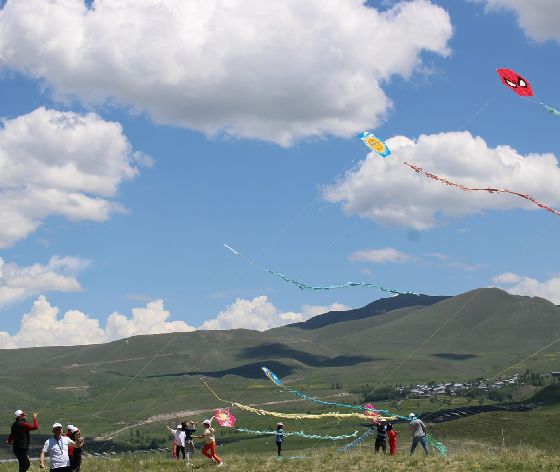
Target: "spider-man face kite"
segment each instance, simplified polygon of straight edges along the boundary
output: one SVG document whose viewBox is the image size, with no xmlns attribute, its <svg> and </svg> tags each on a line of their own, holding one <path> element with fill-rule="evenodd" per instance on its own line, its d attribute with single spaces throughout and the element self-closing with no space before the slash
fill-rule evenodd
<svg viewBox="0 0 560 472">
<path fill-rule="evenodd" d="M 532 89 L 528 81 L 515 72 L 509 69 L 496 69 L 501 78 L 504 84 L 516 92 L 520 96 L 534 96 Z"/>
</svg>

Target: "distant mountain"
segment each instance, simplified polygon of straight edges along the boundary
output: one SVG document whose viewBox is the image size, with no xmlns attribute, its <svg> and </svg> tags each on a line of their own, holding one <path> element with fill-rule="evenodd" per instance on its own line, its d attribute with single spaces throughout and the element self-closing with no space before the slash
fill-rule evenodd
<svg viewBox="0 0 560 472">
<path fill-rule="evenodd" d="M 334 311 L 316 316 L 304 322 L 294 323 L 286 326 L 291 327 L 296 327 L 307 330 L 312 330 L 321 328 L 336 323 L 358 320 L 380 315 L 395 310 L 404 308 L 415 307 L 419 308 L 430 306 L 452 297 L 447 296 L 409 295 L 400 295 L 384 298 L 375 301 L 361 308 L 344 311 Z"/>
</svg>

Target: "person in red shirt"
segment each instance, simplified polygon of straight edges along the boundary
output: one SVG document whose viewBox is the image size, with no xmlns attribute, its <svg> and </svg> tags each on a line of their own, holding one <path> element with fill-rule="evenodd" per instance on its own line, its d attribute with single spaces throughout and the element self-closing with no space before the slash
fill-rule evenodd
<svg viewBox="0 0 560 472">
<path fill-rule="evenodd" d="M 30 432 L 38 429 L 37 413 L 33 413 L 33 417 L 34 421 L 32 425 L 26 422 L 26 412 L 18 409 L 15 413 L 15 420 L 11 428 L 11 432 L 6 443 L 8 445 L 12 445 L 14 454 L 17 458 L 19 463 L 19 472 L 26 472 L 30 466 L 29 454 L 30 438 Z"/>
<path fill-rule="evenodd" d="M 390 451 L 390 455 L 396 455 L 397 445 L 397 435 L 399 432 L 393 430 L 393 426 L 390 422 L 387 428 L 387 435 L 389 446 Z"/>
</svg>

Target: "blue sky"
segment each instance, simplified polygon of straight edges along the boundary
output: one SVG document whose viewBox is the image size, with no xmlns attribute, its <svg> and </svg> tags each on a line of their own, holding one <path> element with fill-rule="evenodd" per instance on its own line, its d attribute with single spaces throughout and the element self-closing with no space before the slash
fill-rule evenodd
<svg viewBox="0 0 560 472">
<path fill-rule="evenodd" d="M 246 2 L 106 0 L 102 2 L 19 0 L 0 3 L 0 116 L 5 117 L 0 136 L 0 259 L 0 348 L 101 342 L 138 334 L 198 329 L 269 328 L 335 309 L 358 308 L 387 294 L 367 288 L 306 292 L 252 266 L 222 247 L 224 242 L 262 266 L 316 287 L 362 281 L 430 295 L 454 295 L 479 287 L 498 286 L 518 294 L 543 297 L 560 304 L 558 217 L 516 196 L 467 193 L 418 175 L 402 164 L 405 160 L 446 178 L 473 187 L 495 186 L 528 194 L 559 210 L 560 204 L 557 131 L 560 121 L 543 107 L 520 98 L 502 84 L 495 70 L 509 67 L 529 80 L 538 99 L 560 110 L 559 80 L 560 12 L 556 0 L 541 0 L 532 8 L 517 0 L 370 2 L 331 0 L 250 5 Z M 394 153 L 385 159 L 368 151 L 357 135 L 366 129 L 385 139 Z"/>
</svg>

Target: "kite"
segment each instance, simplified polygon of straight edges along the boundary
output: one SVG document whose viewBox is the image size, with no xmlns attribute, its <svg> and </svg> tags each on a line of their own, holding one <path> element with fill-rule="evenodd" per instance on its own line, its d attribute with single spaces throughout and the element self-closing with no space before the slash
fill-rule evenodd
<svg viewBox="0 0 560 472">
<path fill-rule="evenodd" d="M 368 415 L 357 413 L 350 413 L 346 414 L 334 412 L 319 414 L 282 413 L 264 410 L 255 408 L 226 400 L 220 398 L 202 378 L 200 379 L 219 401 L 225 402 L 231 405 L 258 415 L 267 415 L 281 418 L 298 419 L 306 419 L 335 418 L 346 418 L 355 417 L 365 419 L 369 419 Z M 383 417 L 387 420 L 394 420 L 398 418 L 395 416 Z"/>
<path fill-rule="evenodd" d="M 272 380 L 276 385 L 281 386 L 282 386 L 282 383 L 274 373 L 265 367 L 262 367 L 262 369 L 271 381 Z"/>
<path fill-rule="evenodd" d="M 363 140 L 366 145 L 371 149 L 379 154 L 383 157 L 386 157 L 391 154 L 391 152 L 385 143 L 380 139 L 374 135 L 366 131 L 365 131 L 359 135 L 359 138 Z"/>
<path fill-rule="evenodd" d="M 536 101 L 535 103 L 542 105 L 551 113 L 560 117 L 560 112 L 546 105 L 538 99 L 535 96 L 531 86 L 527 80 L 515 72 L 509 69 L 497 69 L 497 72 L 500 76 L 504 84 L 522 98 L 535 97 Z"/>
<path fill-rule="evenodd" d="M 235 423 L 236 419 L 235 418 L 228 410 L 218 409 L 216 412 L 215 417 L 219 424 L 223 427 L 233 427 Z"/>
<path fill-rule="evenodd" d="M 368 436 L 374 432 L 374 430 L 373 429 L 369 429 L 361 436 L 347 445 L 334 452 L 338 454 L 339 454 L 353 448 L 365 440 L 367 436 Z"/>
<path fill-rule="evenodd" d="M 283 275 L 260 266 L 250 260 L 234 249 L 225 244 L 222 245 L 254 266 L 280 278 L 287 282 L 292 283 L 302 290 L 310 290 L 314 291 L 329 290 L 359 286 L 375 288 L 381 291 L 397 294 L 406 295 L 419 295 L 418 293 L 406 291 L 405 292 L 383 287 L 375 284 L 360 282 L 349 282 L 343 285 L 338 285 L 319 287 L 312 286 L 304 284 L 293 279 L 288 278 Z"/>
<path fill-rule="evenodd" d="M 441 455 L 442 456 L 447 456 L 447 449 L 445 445 L 440 442 L 436 440 L 431 436 L 427 434 L 426 433 L 426 438 L 429 444 L 437 450 Z"/>
<path fill-rule="evenodd" d="M 313 398 L 284 386 L 281 383 L 277 376 L 268 369 L 264 367 L 262 369 L 268 372 L 277 379 L 277 381 L 273 381 L 295 395 L 316 403 L 327 405 L 343 407 L 347 408 L 363 410 L 367 418 L 375 422 L 382 418 L 381 417 L 380 412 L 389 416 L 400 419 L 409 420 L 409 418 L 407 417 L 396 415 L 386 410 L 377 410 L 372 404 L 365 405 L 364 407 L 360 406 L 325 401 Z M 377 418 L 372 419 L 372 415 Z M 271 376 L 268 377 L 272 380 Z"/>
<path fill-rule="evenodd" d="M 403 163 L 410 167 L 418 173 L 423 173 L 428 177 L 432 179 L 437 180 L 446 184 L 447 185 L 456 187 L 461 189 L 465 191 L 486 191 L 490 193 L 507 193 L 519 196 L 532 202 L 539 207 L 544 209 L 560 217 L 560 212 L 556 211 L 536 200 L 528 195 L 519 193 L 506 189 L 488 188 L 490 187 L 480 188 L 472 188 L 466 187 L 462 185 L 451 182 L 445 179 L 441 178 L 436 175 L 426 172 L 422 168 L 412 165 L 407 162 Z"/>
<path fill-rule="evenodd" d="M 366 411 L 366 416 L 367 414 L 370 418 L 372 422 L 377 423 L 380 416 L 380 414 L 378 410 L 370 403 L 365 405 Z"/>
<path fill-rule="evenodd" d="M 321 439 L 338 440 L 351 438 L 357 436 L 358 430 L 351 434 L 342 435 L 338 436 L 322 435 L 309 435 L 302 432 L 294 432 L 284 433 L 285 436 L 298 436 L 306 438 L 315 439 Z M 276 435 L 278 431 L 257 431 L 246 429 L 240 428 L 236 428 L 236 431 L 244 432 L 257 435 Z"/>
</svg>

